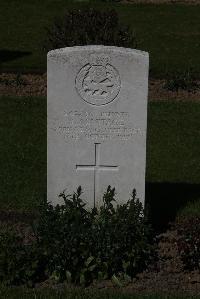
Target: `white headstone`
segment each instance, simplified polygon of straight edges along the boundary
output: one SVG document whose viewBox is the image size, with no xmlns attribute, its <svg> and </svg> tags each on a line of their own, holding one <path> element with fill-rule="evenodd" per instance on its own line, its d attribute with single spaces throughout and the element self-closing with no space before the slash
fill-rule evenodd
<svg viewBox="0 0 200 299">
<path fill-rule="evenodd" d="M 55 204 L 60 202 L 58 195 L 66 188 L 66 194 L 76 190 L 80 184 L 84 192 L 83 198 L 88 202 L 88 207 L 100 206 L 103 195 L 109 185 L 116 188 L 118 203 L 126 202 L 130 197 L 131 191 L 135 188 L 140 199 L 144 204 L 145 192 L 146 128 L 147 122 L 148 59 L 148 53 L 137 50 L 123 48 L 102 46 L 86 46 L 82 47 L 72 47 L 53 50 L 48 53 L 48 170 L 47 195 L 49 201 Z"/>
</svg>

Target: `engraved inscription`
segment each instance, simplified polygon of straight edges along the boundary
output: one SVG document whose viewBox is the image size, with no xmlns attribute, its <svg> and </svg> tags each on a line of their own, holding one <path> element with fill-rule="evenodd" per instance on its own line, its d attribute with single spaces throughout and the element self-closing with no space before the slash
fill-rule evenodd
<svg viewBox="0 0 200 299">
<path fill-rule="evenodd" d="M 135 128 L 131 122 L 131 118 L 128 112 L 111 111 L 105 112 L 98 112 L 78 111 L 74 110 L 72 111 L 65 111 L 62 119 L 55 121 L 52 127 L 52 129 L 62 135 L 66 139 L 80 140 L 82 138 L 95 141 L 118 140 L 129 140 L 133 139 L 136 134 L 144 134 L 140 128 Z"/>
<path fill-rule="evenodd" d="M 121 85 L 119 73 L 112 65 L 108 63 L 109 58 L 100 57 L 96 57 L 96 59 L 92 56 L 91 62 L 82 67 L 77 76 L 75 82 L 76 87 L 77 91 L 83 100 L 90 104 L 98 106 L 105 105 L 113 101 L 119 93 Z"/>
</svg>

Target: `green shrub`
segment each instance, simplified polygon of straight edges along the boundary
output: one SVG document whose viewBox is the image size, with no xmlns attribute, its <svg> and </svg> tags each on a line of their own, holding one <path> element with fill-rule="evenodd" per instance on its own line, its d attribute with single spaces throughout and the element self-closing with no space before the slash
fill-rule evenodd
<svg viewBox="0 0 200 299">
<path fill-rule="evenodd" d="M 28 243 L 25 242 L 23 237 L 18 234 L 11 228 L 5 228 L 0 230 L 0 281 L 1 281 L 8 285 L 15 285 L 26 284 L 32 286 L 34 282 L 40 281 L 45 279 L 44 271 L 45 267 L 45 256 L 41 253 L 40 249 L 37 245 L 36 242 Z"/>
<path fill-rule="evenodd" d="M 198 215 L 197 217 L 193 217 L 185 218 L 179 223 L 178 228 L 178 233 L 180 237 L 180 238 L 178 242 L 178 247 L 179 253 L 184 264 L 186 269 L 191 270 L 199 270 L 200 272 L 200 218 Z"/>
<path fill-rule="evenodd" d="M 98 278 L 106 279 L 118 274 L 123 273 L 131 277 L 145 268 L 152 254 L 152 247 L 150 244 L 150 231 L 149 227 L 145 222 L 142 205 L 136 197 L 135 189 L 132 194 L 132 197 L 126 204 L 114 207 L 113 203 L 115 200 L 115 190 L 109 186 L 103 197 L 103 205 L 97 210 L 87 211 L 81 198 L 82 192 L 80 186 L 77 191 L 71 196 L 63 194 L 59 195 L 64 199 L 64 205 L 54 207 L 47 204 L 43 212 L 37 227 L 37 235 L 40 241 L 40 245 L 48 255 L 48 271 L 49 275 L 53 275 L 59 280 L 69 279 L 76 283 L 87 284 Z"/>
<path fill-rule="evenodd" d="M 129 280 L 137 273 L 143 270 L 150 261 L 153 256 L 154 250 L 152 243 L 151 230 L 145 221 L 142 205 L 136 197 L 136 193 L 134 189 L 131 199 L 126 204 L 114 206 L 115 196 L 115 190 L 109 186 L 103 197 L 103 204 L 100 209 L 86 210 L 85 204 L 81 198 L 82 192 L 80 186 L 73 195 L 59 194 L 64 201 L 63 205 L 52 206 L 48 203 L 43 203 L 40 210 L 40 216 L 34 224 L 34 240 L 28 244 L 24 243 L 22 238 L 15 234 L 8 236 L 4 234 L 1 239 L 0 252 L 0 279 L 9 283 L 13 284 L 27 283 L 30 285 L 48 278 L 61 282 L 66 280 L 69 282 L 86 285 L 90 284 L 95 279 L 112 279 L 115 284 L 121 285 L 121 282 Z"/>
<path fill-rule="evenodd" d="M 170 79 L 168 76 L 163 86 L 163 88 L 168 90 L 177 92 L 180 90 L 184 90 L 190 92 L 196 92 L 200 87 L 200 86 L 195 79 L 195 77 L 191 69 L 188 70 L 184 72 L 180 72 L 178 71 L 171 76 Z"/>
<path fill-rule="evenodd" d="M 137 45 L 135 36 L 128 26 L 124 26 L 119 23 L 119 19 L 117 14 L 115 10 L 100 11 L 93 9 L 81 9 L 77 10 L 70 10 L 66 12 L 64 16 L 55 20 L 51 28 L 47 29 L 47 38 L 45 44 L 45 49 L 49 51 L 53 49 L 73 46 L 94 45 L 108 45 L 113 46 L 132 47 L 136 48 Z"/>
</svg>

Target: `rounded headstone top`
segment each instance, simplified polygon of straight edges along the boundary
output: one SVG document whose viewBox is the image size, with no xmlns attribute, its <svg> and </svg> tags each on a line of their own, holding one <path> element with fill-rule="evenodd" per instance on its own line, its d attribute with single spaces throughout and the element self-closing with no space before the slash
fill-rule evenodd
<svg viewBox="0 0 200 299">
<path fill-rule="evenodd" d="M 49 57 L 50 59 L 51 56 L 60 55 L 70 54 L 72 52 L 79 52 L 83 51 L 87 52 L 96 51 L 104 51 L 112 53 L 112 52 L 115 53 L 131 55 L 137 55 L 141 56 L 146 57 L 148 58 L 149 56 L 148 52 L 143 51 L 135 49 L 119 47 L 112 46 L 96 45 L 91 45 L 87 46 L 78 46 L 61 48 L 49 51 L 47 55 L 47 57 Z"/>
</svg>

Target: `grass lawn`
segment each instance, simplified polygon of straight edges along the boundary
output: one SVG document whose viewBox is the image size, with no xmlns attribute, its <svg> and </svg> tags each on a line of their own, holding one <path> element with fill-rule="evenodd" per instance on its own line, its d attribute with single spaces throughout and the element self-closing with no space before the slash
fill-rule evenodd
<svg viewBox="0 0 200 299">
<path fill-rule="evenodd" d="M 0 103 L 1 110 L 0 115 L 0 153 L 0 169 L 1 167 L 0 177 L 1 185 L 0 190 L 1 206 L 11 208 L 34 207 L 39 199 L 46 193 L 46 98 L 22 98 L 2 97 Z"/>
<path fill-rule="evenodd" d="M 147 181 L 156 182 L 174 182 L 178 183 L 182 182 L 189 183 L 200 183 L 200 155 L 199 157 L 200 139 L 199 123 L 200 115 L 200 103 L 182 102 L 177 103 L 171 102 L 153 102 L 149 104 L 148 117 L 147 153 Z"/>
<path fill-rule="evenodd" d="M 195 217 L 195 216 L 199 217 L 200 215 L 200 197 L 199 200 L 195 200 L 190 202 L 187 204 L 179 211 L 177 216 L 180 217 Z"/>
<path fill-rule="evenodd" d="M 0 208 L 11 209 L 15 208 L 20 209 L 30 209 L 35 207 L 46 194 L 46 98 L 40 97 L 36 97 L 32 98 L 28 97 L 1 97 L 0 102 L 0 170 Z M 178 103 L 168 102 L 154 102 L 149 104 L 148 115 L 147 161 L 147 173 L 146 180 L 150 187 L 150 191 L 161 189 L 162 192 L 167 194 L 163 189 L 162 183 L 169 185 L 164 186 L 166 190 L 170 190 L 170 186 L 178 186 L 184 193 L 183 184 L 194 185 L 199 191 L 200 179 L 200 165 L 199 161 L 200 135 L 199 127 L 200 111 L 200 103 L 186 103 L 182 102 Z M 192 196 L 189 188 L 188 197 Z"/>
<path fill-rule="evenodd" d="M 114 291 L 96 291 L 80 289 L 76 288 L 72 289 L 68 289 L 61 291 L 56 291 L 51 289 L 35 290 L 28 289 L 24 288 L 8 288 L 2 287 L 0 290 L 0 298 L 3 299 L 75 299 L 73 298 L 80 299 L 193 299 L 200 299 L 199 296 L 190 297 L 190 296 L 178 296 L 172 295 L 174 296 L 164 295 L 135 295 L 122 293 L 118 288 Z"/>
<path fill-rule="evenodd" d="M 135 31 L 139 41 L 138 49 L 150 52 L 150 73 L 155 76 L 162 77 L 167 72 L 172 73 L 175 69 L 183 70 L 191 66 L 200 78 L 200 24 L 199 20 L 200 10 L 200 5 L 190 5 L 164 4 L 160 5 L 144 4 L 133 5 L 97 3 L 95 0 L 92 6 L 106 9 L 115 7 L 119 14 L 121 21 L 130 25 Z M 46 54 L 42 51 L 43 42 L 45 38 L 45 28 L 51 24 L 55 16 L 62 15 L 67 8 L 78 7 L 85 5 L 91 6 L 92 4 L 83 4 L 87 1 L 79 1 L 77 4 L 72 1 L 62 0 L 55 1 L 51 0 L 29 0 L 25 1 L 11 0 L 1 0 L 1 7 L 0 26 L 5 29 L 0 31 L 1 48 L 0 49 L 0 64 L 1 70 L 9 71 L 14 70 L 19 72 L 28 71 L 40 71 L 44 72 L 46 69 Z"/>
</svg>

